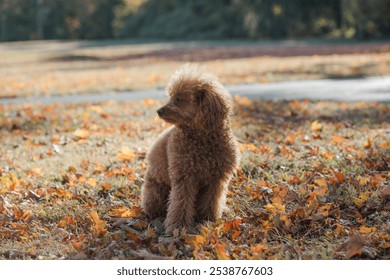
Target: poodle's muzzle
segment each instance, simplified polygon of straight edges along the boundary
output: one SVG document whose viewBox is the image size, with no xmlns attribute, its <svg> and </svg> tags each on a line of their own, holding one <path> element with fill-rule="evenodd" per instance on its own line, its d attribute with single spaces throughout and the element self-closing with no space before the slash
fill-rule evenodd
<svg viewBox="0 0 390 280">
<path fill-rule="evenodd" d="M 163 115 L 164 111 L 165 111 L 163 107 L 157 110 L 157 114 L 161 117 Z"/>
</svg>

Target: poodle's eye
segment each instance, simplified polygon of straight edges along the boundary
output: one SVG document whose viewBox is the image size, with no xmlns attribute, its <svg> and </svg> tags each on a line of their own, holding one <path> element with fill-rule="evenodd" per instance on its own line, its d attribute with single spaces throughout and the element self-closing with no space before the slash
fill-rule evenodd
<svg viewBox="0 0 390 280">
<path fill-rule="evenodd" d="M 179 102 L 183 101 L 183 99 L 182 99 L 178 97 L 177 96 L 176 101 Z"/>
</svg>

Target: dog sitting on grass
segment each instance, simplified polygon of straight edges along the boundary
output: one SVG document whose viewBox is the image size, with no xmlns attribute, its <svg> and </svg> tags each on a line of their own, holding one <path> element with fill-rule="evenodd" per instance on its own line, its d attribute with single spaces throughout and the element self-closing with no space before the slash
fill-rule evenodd
<svg viewBox="0 0 390 280">
<path fill-rule="evenodd" d="M 163 216 L 166 234 L 172 234 L 173 230 L 184 228 L 191 231 L 196 223 L 206 220 L 215 221 L 220 217 L 225 206 L 227 186 L 234 172 L 238 166 L 240 156 L 237 143 L 230 126 L 229 116 L 232 112 L 232 100 L 230 95 L 217 78 L 203 71 L 199 67 L 186 64 L 176 71 L 168 84 L 167 89 L 170 99 L 166 105 L 157 110 L 159 117 L 173 125 L 161 134 L 147 154 L 148 168 L 141 192 L 141 205 L 145 213 L 154 218 Z"/>
</svg>

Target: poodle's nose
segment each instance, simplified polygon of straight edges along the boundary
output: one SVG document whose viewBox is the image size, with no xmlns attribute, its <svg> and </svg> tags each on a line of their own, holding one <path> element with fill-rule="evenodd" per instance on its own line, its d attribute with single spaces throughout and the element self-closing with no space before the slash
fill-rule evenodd
<svg viewBox="0 0 390 280">
<path fill-rule="evenodd" d="M 164 113 L 164 109 L 162 108 L 161 108 L 157 110 L 157 114 L 160 116 Z"/>
</svg>

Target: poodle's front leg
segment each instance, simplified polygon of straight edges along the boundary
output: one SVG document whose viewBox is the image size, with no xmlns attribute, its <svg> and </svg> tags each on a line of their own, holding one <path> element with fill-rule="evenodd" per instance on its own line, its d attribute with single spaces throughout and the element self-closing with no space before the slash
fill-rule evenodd
<svg viewBox="0 0 390 280">
<path fill-rule="evenodd" d="M 221 217 L 223 211 L 225 207 L 228 180 L 222 179 L 211 184 L 206 186 L 201 189 L 197 199 L 196 206 L 197 222 L 201 222 L 205 220 L 213 221 L 214 222 Z"/>
<path fill-rule="evenodd" d="M 187 230 L 191 230 L 194 222 L 195 214 L 195 203 L 197 192 L 197 187 L 194 183 L 194 180 L 186 180 L 181 182 L 173 182 L 171 191 L 169 199 L 169 203 L 167 217 L 165 221 L 165 230 L 167 234 L 171 234 L 176 229 L 186 228 Z"/>
<path fill-rule="evenodd" d="M 170 190 L 170 186 L 162 182 L 158 182 L 158 181 L 147 174 L 145 181 L 141 189 L 141 206 L 146 214 L 153 218 L 160 217 L 165 217 L 167 210 L 168 198 Z"/>
</svg>

